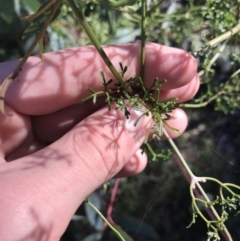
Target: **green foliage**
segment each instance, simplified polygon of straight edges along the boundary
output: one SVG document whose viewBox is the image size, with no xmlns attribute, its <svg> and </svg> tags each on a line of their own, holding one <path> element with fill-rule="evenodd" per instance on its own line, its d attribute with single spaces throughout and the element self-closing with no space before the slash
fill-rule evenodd
<svg viewBox="0 0 240 241">
<path fill-rule="evenodd" d="M 219 233 L 217 232 L 226 230 L 225 223 L 228 219 L 230 213 L 233 211 L 237 214 L 240 212 L 238 210 L 240 206 L 240 195 L 234 192 L 234 190 L 240 191 L 240 187 L 236 185 L 228 183 L 223 183 L 213 178 L 207 177 L 201 180 L 205 182 L 208 181 L 212 181 L 216 183 L 221 187 L 219 192 L 220 196 L 217 196 L 214 200 L 210 201 L 206 201 L 201 198 L 195 197 L 193 189 L 195 188 L 194 181 L 190 187 L 190 191 L 192 199 L 192 210 L 193 208 L 192 220 L 189 226 L 196 222 L 196 218 L 199 216 L 207 223 L 209 240 L 215 241 L 220 240 Z M 208 220 L 204 215 L 200 209 L 199 205 L 197 203 L 204 205 L 204 208 L 214 212 L 212 208 L 217 206 L 221 209 L 219 217 L 220 216 L 218 220 Z"/>
<path fill-rule="evenodd" d="M 218 0 L 207 0 L 205 5 L 202 9 L 202 17 L 208 21 L 209 28 L 211 25 L 211 32 L 214 36 L 214 37 L 229 30 L 230 29 L 235 25 L 238 23 L 239 14 L 238 5 L 238 1 L 236 0 L 235 1 L 229 0 L 224 1 Z"/>
<path fill-rule="evenodd" d="M 128 119 L 130 114 L 129 110 L 128 110 L 130 106 L 136 110 L 141 111 L 142 107 L 145 107 L 146 111 L 142 111 L 142 115 L 136 120 L 134 125 L 137 125 L 138 121 L 145 115 L 148 116 L 151 114 L 153 119 L 155 123 L 152 129 L 152 138 L 160 140 L 160 139 L 163 134 L 163 124 L 167 125 L 171 129 L 176 132 L 179 131 L 173 127 L 172 127 L 167 124 L 167 120 L 171 119 L 173 117 L 169 114 L 175 109 L 175 104 L 176 98 L 169 99 L 159 102 L 159 95 L 160 91 L 159 88 L 167 81 L 165 80 L 160 81 L 156 78 L 151 86 L 147 89 L 146 89 L 142 80 L 141 77 L 130 77 L 129 79 L 125 79 L 125 81 L 129 86 L 132 91 L 129 94 L 122 86 L 121 81 L 118 80 L 118 82 L 114 84 L 114 88 L 111 87 L 112 79 L 107 81 L 103 72 L 101 74 L 103 81 L 102 85 L 104 90 L 96 92 L 93 89 L 89 88 L 88 89 L 91 94 L 78 102 L 81 104 L 92 98 L 94 106 L 97 102 L 97 97 L 102 96 L 106 96 L 105 102 L 107 103 L 109 111 L 112 107 L 112 103 L 115 103 L 115 108 L 124 111 L 126 118 Z M 147 142 L 147 139 L 142 148 L 146 152 L 150 154 L 152 162 L 158 160 L 156 159 L 168 160 L 170 156 L 170 151 L 163 151 L 157 154 Z M 120 63 L 120 67 L 121 71 L 120 75 L 124 80 L 124 76 L 127 71 L 127 66 L 123 67 L 122 63 Z"/>
<path fill-rule="evenodd" d="M 64 40 L 67 46 L 82 45 L 93 43 L 101 56 L 115 77 L 117 82 L 113 85 L 113 79 L 107 80 L 103 72 L 99 70 L 103 83 L 101 92 L 89 88 L 89 96 L 80 101 L 81 104 L 91 99 L 95 105 L 99 96 L 105 96 L 105 101 L 108 106 L 109 110 L 114 107 L 122 110 L 128 119 L 130 114 L 129 107 L 141 110 L 144 105 L 144 110 L 141 117 L 135 121 L 135 126 L 142 116 L 151 114 L 155 122 L 152 128 L 153 138 L 160 140 L 161 136 L 165 135 L 173 150 L 181 162 L 182 167 L 191 179 L 190 192 L 192 198 L 193 224 L 198 215 L 206 223 L 208 230 L 208 241 L 215 241 L 220 240 L 219 232 L 223 231 L 227 240 L 233 240 L 224 225 L 233 209 L 238 213 L 239 201 L 239 194 L 234 192 L 232 188 L 239 189 L 237 185 L 221 182 L 215 179 L 208 177 L 199 178 L 195 176 L 180 152 L 163 127 L 171 117 L 171 113 L 176 107 L 175 98 L 159 102 L 160 88 L 167 81 L 155 79 L 151 88 L 145 89 L 143 75 L 145 54 L 144 49 L 145 40 L 152 41 L 172 46 L 183 47 L 197 58 L 199 63 L 199 75 L 201 79 L 201 88 L 195 99 L 189 103 L 181 104 L 180 107 L 192 108 L 203 107 L 211 103 L 214 109 L 226 113 L 232 112 L 240 108 L 239 55 L 234 53 L 239 52 L 238 45 L 238 32 L 240 28 L 239 19 L 239 5 L 238 1 L 225 0 L 188 1 L 182 4 L 173 2 L 167 11 L 163 11 L 160 6 L 164 1 L 152 0 L 147 7 L 146 2 L 133 0 L 112 1 L 97 0 L 89 2 L 88 0 L 76 1 L 78 5 L 72 0 L 63 1 L 59 0 L 48 0 L 42 2 L 37 14 L 30 16 L 31 22 L 30 26 L 25 30 L 24 37 L 38 34 L 36 40 L 27 53 L 21 63 L 23 65 L 38 41 L 42 40 L 45 33 L 44 25 L 47 21 L 52 22 L 51 29 Z M 119 63 L 121 71 L 119 74 L 100 45 L 115 42 L 119 30 L 124 27 L 129 31 L 141 30 L 141 59 L 141 76 L 133 76 L 128 79 L 124 79 L 128 68 Z M 143 146 L 143 150 L 149 153 L 153 161 L 170 159 L 170 151 L 157 152 L 146 140 Z M 199 184 L 206 180 L 219 184 L 220 191 L 212 201 Z M 11 11 L 7 14 L 0 12 L 0 25 L 3 21 L 9 28 L 16 14 L 13 10 L 13 2 L 9 1 Z M 224 77 L 218 75 L 222 68 L 219 63 L 222 57 L 227 55 L 230 63 Z M 214 220 L 207 219 L 199 207 L 199 203 L 203 204 L 207 210 L 212 212 Z M 124 235 L 130 240 L 132 239 L 123 233 L 120 227 L 112 227 L 122 240 Z M 67 28 L 72 29 L 79 34 L 72 39 Z M 36 8 L 37 3 L 33 4 L 26 0 L 25 3 L 32 9 Z M 194 193 L 195 188 L 201 193 L 203 198 L 196 197 Z M 13 73 L 14 77 L 20 71 L 21 66 Z M 76 21 L 74 14 L 81 24 L 76 27 Z M 4 96 L 3 88 L 1 85 L 1 96 Z M 134 41 L 136 36 L 131 36 L 130 41 Z M 61 18 L 57 18 L 62 8 Z M 216 210 L 216 205 L 220 211 L 220 216 Z M 225 189 L 229 194 L 225 197 Z M 170 126 L 173 131 L 178 131 Z"/>
</svg>

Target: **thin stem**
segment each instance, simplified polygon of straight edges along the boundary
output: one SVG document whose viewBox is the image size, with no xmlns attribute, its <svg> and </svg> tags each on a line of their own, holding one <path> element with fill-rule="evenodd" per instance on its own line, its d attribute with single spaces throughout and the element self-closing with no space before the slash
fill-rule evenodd
<svg viewBox="0 0 240 241">
<path fill-rule="evenodd" d="M 107 218 L 111 223 L 115 223 L 114 222 L 112 218 L 112 214 L 114 202 L 116 198 L 118 189 L 120 182 L 120 178 L 117 178 L 114 183 L 114 186 L 112 190 L 110 201 L 107 211 Z"/>
<path fill-rule="evenodd" d="M 230 30 L 223 34 L 215 38 L 207 43 L 206 46 L 214 47 L 218 45 L 221 42 L 228 39 L 239 32 L 240 30 L 240 21 L 237 25 Z"/>
<path fill-rule="evenodd" d="M 230 193 L 234 196 L 236 194 L 228 187 L 230 186 L 235 188 L 239 190 L 240 190 L 240 187 L 234 184 L 230 183 L 223 183 L 220 181 L 214 178 L 210 177 L 202 177 L 206 180 L 209 180 L 215 182 L 220 186 L 223 188 L 224 188 Z"/>
<path fill-rule="evenodd" d="M 213 64 L 214 64 L 219 57 L 222 53 L 226 47 L 226 43 L 224 43 L 219 49 L 218 51 L 209 62 L 209 63 L 206 68 L 202 70 L 199 73 L 198 71 L 198 76 L 200 77 L 204 75 L 206 72 L 207 77 L 208 77 L 208 72 L 210 72 Z M 210 80 L 206 81 L 201 81 L 201 84 L 205 83 L 209 83 Z M 207 79 L 209 78 L 207 78 L 205 78 Z"/>
<path fill-rule="evenodd" d="M 44 60 L 43 53 L 43 35 L 39 40 L 39 49 L 38 53 L 39 51 L 39 56 L 41 60 Z"/>
<path fill-rule="evenodd" d="M 23 58 L 21 60 L 19 64 L 11 74 L 7 76 L 7 77 L 1 85 L 0 88 L 0 113 L 6 114 L 4 108 L 4 97 L 7 90 L 10 85 L 14 79 L 15 78 L 16 78 L 22 69 L 27 60 L 32 53 L 39 41 L 43 36 L 55 13 L 62 1 L 63 0 L 58 0 L 55 5 L 55 1 L 54 4 L 46 21 L 42 28 L 29 48 L 27 52 Z"/>
<path fill-rule="evenodd" d="M 226 227 L 225 226 L 224 224 L 224 228 L 221 232 L 223 236 L 224 236 L 227 241 L 233 241 L 231 236 Z M 200 182 L 196 182 L 196 185 L 199 190 L 205 199 L 206 201 L 210 202 L 210 201 L 207 195 L 199 183 Z M 212 206 L 210 206 L 210 208 L 216 219 L 219 220 L 221 219 L 218 214 L 214 207 Z"/>
<path fill-rule="evenodd" d="M 199 182 L 199 181 L 203 181 L 207 180 L 203 177 L 204 178 L 199 178 L 195 176 L 191 170 L 180 152 L 178 148 L 170 137 L 164 127 L 163 129 L 163 133 L 167 139 L 167 140 L 170 144 L 177 155 L 181 162 L 191 179 L 191 186 L 193 190 L 195 187 L 196 186 L 205 199 L 206 201 L 210 202 L 210 201 L 207 195 L 201 186 Z M 222 231 L 223 235 L 226 237 L 228 241 L 232 241 L 231 235 L 230 234 L 225 226 L 224 225 L 224 229 Z M 217 221 L 221 220 L 217 212 L 213 206 L 211 206 L 210 209 L 215 217 Z"/>
<path fill-rule="evenodd" d="M 173 141 L 165 129 L 166 128 L 161 128 L 163 129 L 163 133 L 167 139 L 167 140 L 170 144 L 177 155 L 181 161 L 182 164 L 189 175 L 191 179 L 195 178 L 195 176 L 192 172 L 185 160 L 180 152 L 178 148 Z"/>
<path fill-rule="evenodd" d="M 223 191 L 223 187 L 221 185 L 220 190 L 220 196 L 223 201 L 224 198 Z"/>
<path fill-rule="evenodd" d="M 104 216 L 91 202 L 87 200 L 84 201 L 93 208 L 98 214 L 108 225 L 119 237 L 122 241 L 125 241 L 124 237 L 123 237 L 119 231 L 112 226 L 114 225 L 111 225 L 111 224 Z"/>
<path fill-rule="evenodd" d="M 206 101 L 202 103 L 196 104 L 187 104 L 189 103 L 184 104 L 180 104 L 179 107 L 184 108 L 199 108 L 207 106 L 207 105 L 216 99 L 219 95 L 223 94 L 223 91 L 222 90 L 220 91 L 214 95 Z"/>
<path fill-rule="evenodd" d="M 240 190 L 240 187 L 239 186 L 232 183 L 224 183 L 225 186 L 230 186 Z"/>
<path fill-rule="evenodd" d="M 192 205 L 195 210 L 200 217 L 208 224 L 210 224 L 211 228 L 216 231 L 218 230 L 214 227 L 214 226 L 209 223 L 211 223 L 202 213 L 199 209 L 198 204 L 197 206 L 196 201 L 199 201 L 204 202 L 203 200 L 197 199 L 195 198 L 192 187 L 190 185 L 190 194 L 192 198 Z"/>
<path fill-rule="evenodd" d="M 41 15 L 41 14 L 47 10 L 50 6 L 56 2 L 56 0 L 50 0 L 45 6 L 40 9 L 35 13 L 28 16 L 23 17 L 22 20 L 27 20 L 29 21 L 34 19 Z"/>
<path fill-rule="evenodd" d="M 96 37 L 92 29 L 86 20 L 82 12 L 82 11 L 81 7 L 78 8 L 74 2 L 74 0 L 67 0 L 68 4 L 69 4 L 73 11 L 73 12 L 85 31 L 97 50 L 100 55 L 112 73 L 115 77 L 121 84 L 124 89 L 129 93 L 132 93 L 132 89 L 131 88 L 124 80 L 118 72 L 112 63 L 103 49 L 100 43 Z"/>
</svg>

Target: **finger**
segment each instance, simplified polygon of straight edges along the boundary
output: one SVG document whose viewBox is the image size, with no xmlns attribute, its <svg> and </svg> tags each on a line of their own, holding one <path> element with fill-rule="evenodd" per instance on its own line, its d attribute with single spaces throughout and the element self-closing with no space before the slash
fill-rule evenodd
<svg viewBox="0 0 240 241">
<path fill-rule="evenodd" d="M 197 69 L 197 65 L 195 60 L 193 56 L 182 50 L 170 47 L 160 45 L 156 44 L 150 44 L 146 52 L 145 68 L 146 72 L 145 73 L 145 77 L 146 83 L 145 81 L 146 88 L 152 85 L 153 81 L 156 77 L 160 80 L 167 79 L 167 83 L 163 84 L 162 88 L 160 89 L 167 90 L 178 88 L 183 86 L 187 84 L 192 80 L 196 73 Z"/>
<path fill-rule="evenodd" d="M 115 178 L 126 177 L 136 175 L 142 172 L 145 168 L 147 164 L 147 156 L 145 153 L 144 154 L 140 148 L 125 165 L 120 171 L 116 176 L 115 174 Z"/>
<path fill-rule="evenodd" d="M 90 101 L 86 102 L 85 105 L 81 105 L 77 104 L 60 110 L 53 113 L 39 116 L 32 116 L 32 123 L 33 131 L 34 135 L 38 141 L 43 142 L 41 143 L 49 144 L 57 140 L 81 121 L 91 114 L 98 110 L 106 104 L 104 98 L 99 98 L 96 106 Z"/>
<path fill-rule="evenodd" d="M 9 162 L 20 158 L 38 151 L 42 149 L 47 146 L 47 145 L 36 140 L 32 134 L 31 136 L 31 131 L 30 133 L 24 141 L 15 149 L 9 153 L 10 154 L 5 155 L 5 161 Z"/>
<path fill-rule="evenodd" d="M 8 114 L 9 115 L 4 115 L 0 112 L 0 144 L 1 142 L 0 151 L 0 155 L 3 157 L 14 150 L 15 149 L 27 138 L 30 132 L 31 127 L 31 123 L 29 118 L 26 116 L 20 114 L 11 109 L 10 107 L 6 106 L 6 110 Z"/>
<path fill-rule="evenodd" d="M 88 86 L 97 91 L 102 89 L 102 79 L 100 76 L 100 71 L 104 72 L 107 80 L 113 77 L 108 68 L 96 51 L 94 47 L 89 46 L 88 47 L 68 49 L 63 51 L 44 54 L 45 61 L 41 61 L 38 57 L 30 57 L 25 65 L 23 70 L 10 87 L 6 94 L 6 102 L 13 107 L 19 112 L 32 115 L 39 114 L 47 114 L 77 103 L 81 99 L 89 95 Z M 150 43 L 146 44 L 146 54 L 145 81 L 146 86 L 150 86 L 155 78 L 163 79 L 167 79 L 167 83 L 163 85 L 162 89 L 168 89 L 177 88 L 185 85 L 191 81 L 196 73 L 196 62 L 192 56 L 181 50 Z M 126 80 L 127 78 L 139 75 L 140 67 L 140 43 L 110 46 L 105 46 L 104 49 L 116 68 L 120 71 L 119 62 L 128 67 L 128 70 L 125 76 Z M 0 71 L 2 81 L 9 73 L 9 69 L 13 69 L 19 61 L 13 61 L 1 64 Z"/>
<path fill-rule="evenodd" d="M 58 240 L 61 236 L 79 205 L 88 195 L 100 185 L 118 173 L 132 156 L 137 152 L 150 129 L 153 123 L 151 117 L 143 116 L 135 127 L 134 122 L 143 112 L 130 110 L 131 114 L 129 119 L 126 119 L 123 112 L 113 108 L 109 113 L 108 108 L 104 108 L 90 116 L 80 123 L 60 139 L 42 150 L 20 159 L 6 164 L 0 165 L 0 205 L 6 215 L 0 215 L 0 222 L 1 224 L 0 235 L 3 240 L 12 240 L 16 237 L 23 240 L 29 239 L 38 234 L 38 237 L 48 237 L 49 240 Z M 14 232 L 8 232 L 14 226 Z"/>
<path fill-rule="evenodd" d="M 187 84 L 186 85 L 175 89 L 169 90 L 161 90 L 160 95 L 160 100 L 162 101 L 171 98 L 177 97 L 177 103 L 179 103 L 187 101 L 193 98 L 197 92 L 198 90 L 200 85 L 200 81 L 198 75 L 195 75 L 192 81 L 191 81 Z"/>
<path fill-rule="evenodd" d="M 4 147 L 2 150 L 3 155 L 7 161 L 10 161 L 32 153 L 39 150 L 52 143 L 60 138 L 66 133 L 72 129 L 75 125 L 84 119 L 91 114 L 94 109 L 91 110 L 87 105 L 83 109 L 81 105 L 75 105 L 70 107 L 48 115 L 38 116 L 33 117 L 31 121 L 34 135 L 30 132 L 27 136 L 21 134 L 25 127 L 23 127 L 18 121 L 14 123 L 18 123 L 20 133 L 18 134 L 17 135 L 16 128 L 14 133 L 22 139 L 14 138 L 11 142 L 4 138 L 4 143 L 9 143 L 13 146 L 8 148 L 8 152 Z M 185 130 L 187 126 L 188 121 L 186 113 L 181 109 L 177 109 L 170 113 L 173 119 L 167 121 L 168 125 L 179 130 L 179 134 L 170 129 L 165 125 L 168 130 L 169 134 L 171 138 L 175 138 L 182 134 Z M 92 105 L 92 103 L 88 103 L 88 105 Z"/>
<path fill-rule="evenodd" d="M 61 137 L 78 123 L 97 110 L 105 104 L 104 99 L 97 101 L 98 106 L 93 105 L 91 101 L 86 103 L 87 104 L 83 106 L 78 104 L 61 110 L 50 114 L 39 116 L 32 116 L 32 124 L 34 136 L 38 141 L 47 145 L 57 140 Z M 171 125 L 176 126 L 180 131 L 181 134 L 185 129 L 187 125 L 187 118 L 186 114 L 183 114 L 184 112 L 180 110 L 174 110 L 171 114 L 174 118 L 174 120 L 171 120 Z M 171 131 L 169 134 L 174 138 L 178 136 Z"/>
<path fill-rule="evenodd" d="M 170 136 L 170 137 L 174 139 L 175 138 L 179 137 L 186 129 L 188 124 L 188 118 L 186 112 L 179 108 L 177 108 L 171 113 L 170 114 L 172 118 L 171 119 L 166 121 L 167 125 L 165 124 L 164 123 L 164 127 Z M 172 128 L 176 129 L 179 132 L 174 131 Z M 164 135 L 163 138 L 164 139 L 165 139 Z"/>
</svg>

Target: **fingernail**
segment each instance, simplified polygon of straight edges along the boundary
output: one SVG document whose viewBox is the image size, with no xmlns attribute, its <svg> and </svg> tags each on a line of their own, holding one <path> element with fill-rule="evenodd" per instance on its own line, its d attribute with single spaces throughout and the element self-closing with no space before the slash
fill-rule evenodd
<svg viewBox="0 0 240 241">
<path fill-rule="evenodd" d="M 142 139 L 145 139 L 151 128 L 153 124 L 152 116 L 151 115 L 149 111 L 148 115 L 145 108 L 140 108 L 140 110 L 137 110 L 133 108 L 129 108 L 128 110 L 130 113 L 130 115 L 128 119 L 126 119 L 125 124 L 125 128 L 130 132 L 132 132 L 136 141 L 142 141 Z"/>
</svg>

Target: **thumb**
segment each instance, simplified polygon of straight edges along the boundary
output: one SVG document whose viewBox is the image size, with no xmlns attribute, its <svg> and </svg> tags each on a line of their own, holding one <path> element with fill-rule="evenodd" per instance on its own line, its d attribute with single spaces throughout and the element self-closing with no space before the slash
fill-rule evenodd
<svg viewBox="0 0 240 241">
<path fill-rule="evenodd" d="M 147 137 L 153 123 L 151 116 L 142 116 L 144 112 L 144 109 L 138 111 L 134 109 L 127 109 L 130 111 L 130 115 L 128 119 L 126 117 L 123 110 L 113 108 L 110 112 L 105 107 L 103 109 L 90 116 L 74 128 L 71 134 L 73 138 L 71 142 L 73 142 L 75 154 L 80 158 L 86 172 L 96 181 L 92 180 L 92 184 L 96 182 L 94 189 L 99 186 L 100 183 L 103 183 L 117 174 L 129 160 L 137 151 Z M 137 124 L 135 125 L 136 120 L 142 115 Z"/>
<path fill-rule="evenodd" d="M 142 111 L 130 110 L 130 116 L 127 120 L 123 111 L 114 109 L 109 112 L 107 108 L 103 108 L 81 122 L 59 140 L 45 148 L 30 155 L 12 162 L 1 165 L 0 172 L 0 192 L 0 196 L 5 198 L 0 199 L 0 205 L 6 211 L 4 217 L 0 217 L 0 223 L 4 225 L 4 229 L 0 230 L 1 237 L 1 231 L 6 230 L 5 236 L 12 233 L 7 231 L 11 229 L 13 225 L 16 227 L 13 235 L 20 237 L 34 237 L 35 233 L 43 232 L 43 235 L 48 235 L 49 240 L 59 239 L 66 228 L 72 216 L 82 201 L 93 191 L 100 185 L 118 173 L 133 155 L 137 152 L 150 130 L 153 123 L 151 116 L 142 116 L 135 127 L 133 122 L 144 113 Z"/>
</svg>

